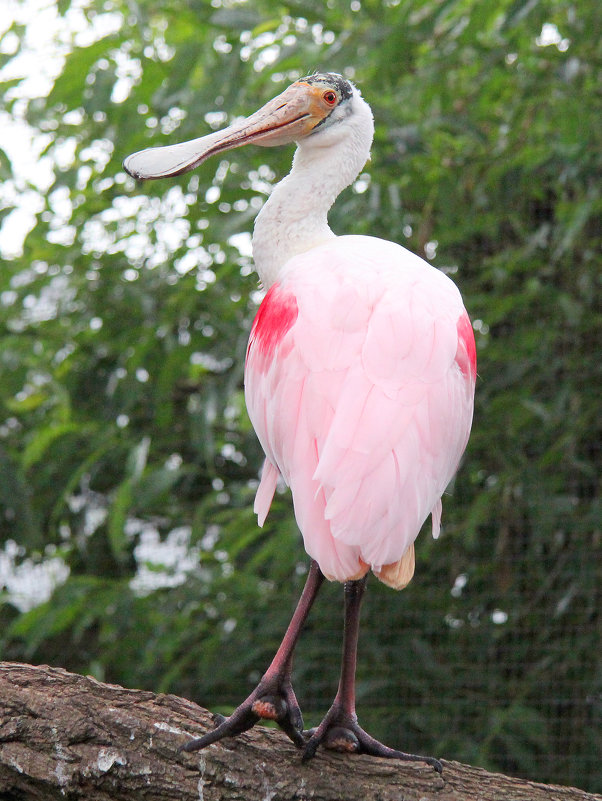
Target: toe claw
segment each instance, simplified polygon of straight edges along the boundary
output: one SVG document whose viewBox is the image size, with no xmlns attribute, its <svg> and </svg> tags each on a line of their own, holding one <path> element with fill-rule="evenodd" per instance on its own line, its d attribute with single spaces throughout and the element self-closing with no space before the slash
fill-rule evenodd
<svg viewBox="0 0 602 801">
<path fill-rule="evenodd" d="M 302 762 L 307 762 L 314 757 L 318 747 L 319 743 L 318 741 L 312 738 L 305 744 L 304 751 L 302 757 Z"/>
<path fill-rule="evenodd" d="M 442 763 L 437 758 L 427 757 L 423 757 L 423 761 L 427 764 L 434 768 L 434 769 L 438 774 L 442 774 L 443 770 Z"/>
</svg>

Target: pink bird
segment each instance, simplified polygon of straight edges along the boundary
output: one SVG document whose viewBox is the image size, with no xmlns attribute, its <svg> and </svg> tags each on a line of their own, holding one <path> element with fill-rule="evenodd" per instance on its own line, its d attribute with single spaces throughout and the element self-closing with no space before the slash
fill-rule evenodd
<svg viewBox="0 0 602 801">
<path fill-rule="evenodd" d="M 355 675 L 360 606 L 369 570 L 395 590 L 407 585 L 414 573 L 414 540 L 430 514 L 433 537 L 439 535 L 442 494 L 456 471 L 469 437 L 476 375 L 476 355 L 472 327 L 457 288 L 446 275 L 397 244 L 366 236 L 336 236 L 328 226 L 327 213 L 340 192 L 354 181 L 369 157 L 374 124 L 370 108 L 353 85 L 338 74 L 326 73 L 300 79 L 253 115 L 221 131 L 179 145 L 143 150 L 124 161 L 125 170 L 138 179 L 168 177 L 188 171 L 212 155 L 252 142 L 264 146 L 298 143 L 291 172 L 277 185 L 256 220 L 253 239 L 254 265 L 267 292 L 253 323 L 246 357 L 245 392 L 249 414 L 266 456 L 255 505 L 260 526 L 267 516 L 279 477 L 291 488 L 295 514 L 311 563 L 306 585 L 278 652 L 254 692 L 227 718 L 222 718 L 215 729 L 184 746 L 189 752 L 245 731 L 262 718 L 274 719 L 309 759 L 321 744 L 332 749 L 428 763 L 441 772 L 441 763 L 435 758 L 404 753 L 381 744 L 360 728 L 355 709 Z M 338 690 L 332 706 L 316 729 L 304 733 L 301 711 L 291 684 L 292 658 L 299 634 L 324 577 L 344 583 L 345 611 L 342 667 Z"/>
</svg>

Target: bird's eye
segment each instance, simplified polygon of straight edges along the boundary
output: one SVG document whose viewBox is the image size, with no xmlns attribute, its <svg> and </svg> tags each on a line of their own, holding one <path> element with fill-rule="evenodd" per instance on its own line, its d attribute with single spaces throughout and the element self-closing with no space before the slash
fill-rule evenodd
<svg viewBox="0 0 602 801">
<path fill-rule="evenodd" d="M 335 92 L 330 90 L 323 93 L 323 97 L 324 101 L 329 105 L 334 106 L 337 101 L 337 96 Z"/>
</svg>

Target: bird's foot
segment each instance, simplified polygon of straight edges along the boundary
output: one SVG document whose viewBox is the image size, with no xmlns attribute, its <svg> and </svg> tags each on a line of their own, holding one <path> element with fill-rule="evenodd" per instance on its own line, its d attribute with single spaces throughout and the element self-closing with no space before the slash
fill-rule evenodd
<svg viewBox="0 0 602 801">
<path fill-rule="evenodd" d="M 274 720 L 298 748 L 302 748 L 305 744 L 303 733 L 303 718 L 289 678 L 277 676 L 273 678 L 264 677 L 257 687 L 239 707 L 228 717 L 214 715 L 215 728 L 199 738 L 189 741 L 179 750 L 189 752 L 197 751 L 226 737 L 234 737 L 250 729 L 261 719 Z"/>
<path fill-rule="evenodd" d="M 384 745 L 371 736 L 359 726 L 355 713 L 350 714 L 337 705 L 333 705 L 319 726 L 307 732 L 303 756 L 303 761 L 307 761 L 313 757 L 320 745 L 331 750 L 346 753 L 366 754 L 386 758 L 407 761 L 423 762 L 433 767 L 438 773 L 442 773 L 442 766 L 440 761 L 432 757 L 410 754 L 393 749 Z"/>
</svg>

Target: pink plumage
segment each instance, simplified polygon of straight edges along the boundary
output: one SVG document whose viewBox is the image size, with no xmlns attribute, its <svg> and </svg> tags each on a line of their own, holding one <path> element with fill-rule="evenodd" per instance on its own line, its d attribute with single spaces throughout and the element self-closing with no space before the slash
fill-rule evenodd
<svg viewBox="0 0 602 801">
<path fill-rule="evenodd" d="M 470 433 L 476 372 L 476 357 L 472 328 L 457 288 L 444 274 L 397 244 L 370 237 L 341 236 L 291 259 L 265 297 L 252 328 L 246 360 L 245 389 L 249 415 L 267 456 L 255 505 L 260 524 L 266 519 L 279 474 L 291 488 L 296 518 L 307 550 L 327 577 L 343 581 L 362 575 L 370 566 L 378 575 L 383 567 L 400 561 L 414 541 L 428 515 L 433 512 L 433 535 L 439 534 L 440 498 L 456 470 Z"/>
</svg>

